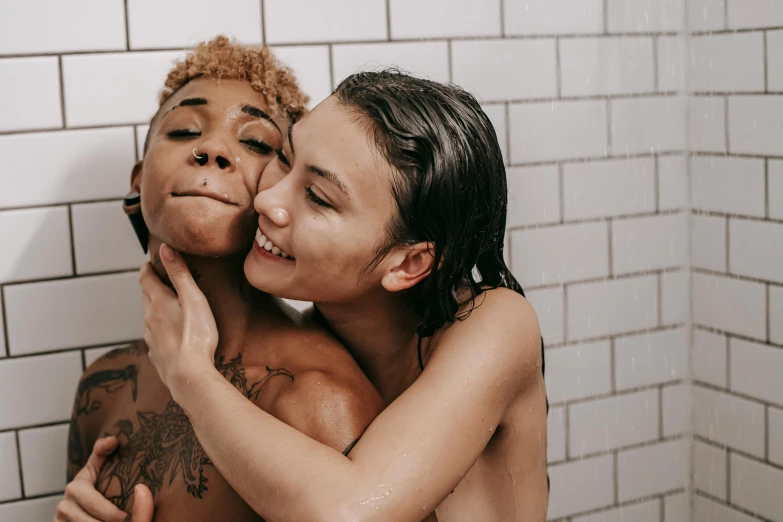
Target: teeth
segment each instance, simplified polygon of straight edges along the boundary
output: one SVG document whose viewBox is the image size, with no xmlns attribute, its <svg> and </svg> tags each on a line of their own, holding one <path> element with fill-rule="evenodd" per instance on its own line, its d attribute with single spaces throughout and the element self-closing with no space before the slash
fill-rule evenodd
<svg viewBox="0 0 783 522">
<path fill-rule="evenodd" d="M 260 246 L 274 255 L 282 257 L 288 259 L 294 260 L 293 256 L 283 251 L 278 247 L 269 239 L 258 229 L 256 233 L 255 240 L 258 244 Z"/>
</svg>

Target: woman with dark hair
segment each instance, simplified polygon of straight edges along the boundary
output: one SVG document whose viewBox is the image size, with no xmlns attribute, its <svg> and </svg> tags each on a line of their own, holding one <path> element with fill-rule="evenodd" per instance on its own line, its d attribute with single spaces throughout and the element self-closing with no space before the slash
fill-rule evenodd
<svg viewBox="0 0 783 522">
<path fill-rule="evenodd" d="M 243 268 L 248 282 L 260 290 L 281 297 L 314 302 L 313 315 L 344 343 L 384 399 L 386 407 L 346 455 L 313 440 L 254 406 L 215 370 L 213 356 L 218 340 L 212 313 L 181 258 L 171 248 L 161 247 L 161 254 L 176 295 L 146 266 L 142 271 L 150 358 L 174 399 L 187 414 L 207 455 L 226 479 L 252 508 L 269 521 L 419 521 L 435 510 L 439 521 L 545 521 L 548 492 L 546 469 L 546 402 L 543 377 L 543 347 L 535 314 L 503 258 L 507 198 L 506 174 L 494 129 L 476 100 L 462 89 L 412 77 L 393 71 L 355 74 L 341 83 L 333 94 L 290 128 L 283 149 L 264 171 L 255 204 L 260 228 Z"/>
</svg>

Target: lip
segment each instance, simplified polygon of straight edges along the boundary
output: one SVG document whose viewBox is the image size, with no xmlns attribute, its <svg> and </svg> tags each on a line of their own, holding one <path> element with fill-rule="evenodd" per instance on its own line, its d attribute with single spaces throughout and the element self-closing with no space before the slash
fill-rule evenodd
<svg viewBox="0 0 783 522">
<path fill-rule="evenodd" d="M 289 265 L 295 263 L 295 260 L 290 258 L 287 259 L 273 254 L 262 247 L 254 240 L 253 242 L 252 251 L 254 255 L 259 256 L 263 259 L 275 262 L 288 264 Z"/>
<path fill-rule="evenodd" d="M 231 200 L 223 194 L 207 189 L 189 189 L 189 190 L 177 192 L 172 192 L 170 196 L 177 197 L 203 197 L 215 200 L 228 205 L 239 206 L 239 204 Z"/>
</svg>

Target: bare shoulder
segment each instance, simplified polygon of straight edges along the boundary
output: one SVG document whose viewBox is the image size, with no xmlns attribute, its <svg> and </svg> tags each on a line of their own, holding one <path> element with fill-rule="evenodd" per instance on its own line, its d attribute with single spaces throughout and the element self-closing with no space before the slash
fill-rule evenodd
<svg viewBox="0 0 783 522">
<path fill-rule="evenodd" d="M 460 311 L 460 319 L 446 327 L 433 338 L 432 361 L 441 358 L 458 359 L 465 364 L 481 364 L 500 373 L 510 373 L 514 381 L 521 385 L 537 372 L 540 376 L 542 361 L 540 328 L 536 314 L 530 302 L 521 294 L 505 288 L 498 288 L 486 291 L 477 296 L 474 303 L 465 305 Z"/>
<path fill-rule="evenodd" d="M 261 408 L 314 439 L 342 451 L 359 437 L 384 407 L 380 396 L 348 352 L 337 340 L 322 328 L 305 318 L 304 324 L 299 324 L 296 328 L 278 335 L 280 349 L 267 370 L 283 369 L 290 374 L 290 379 L 277 379 L 255 403 Z"/>
</svg>

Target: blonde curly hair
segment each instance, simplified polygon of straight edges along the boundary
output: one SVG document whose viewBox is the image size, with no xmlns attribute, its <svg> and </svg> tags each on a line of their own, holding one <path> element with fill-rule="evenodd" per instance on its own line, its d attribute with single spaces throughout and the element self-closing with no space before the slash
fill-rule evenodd
<svg viewBox="0 0 783 522">
<path fill-rule="evenodd" d="M 159 105 L 162 106 L 175 92 L 194 79 L 199 78 L 248 81 L 253 89 L 263 94 L 270 109 L 280 109 L 293 121 L 298 120 L 305 112 L 309 97 L 302 92 L 291 69 L 281 64 L 267 47 L 241 45 L 230 40 L 226 36 L 220 35 L 210 41 L 201 43 L 187 55 L 185 59 L 176 63 L 173 69 L 169 72 L 159 96 Z"/>
</svg>

